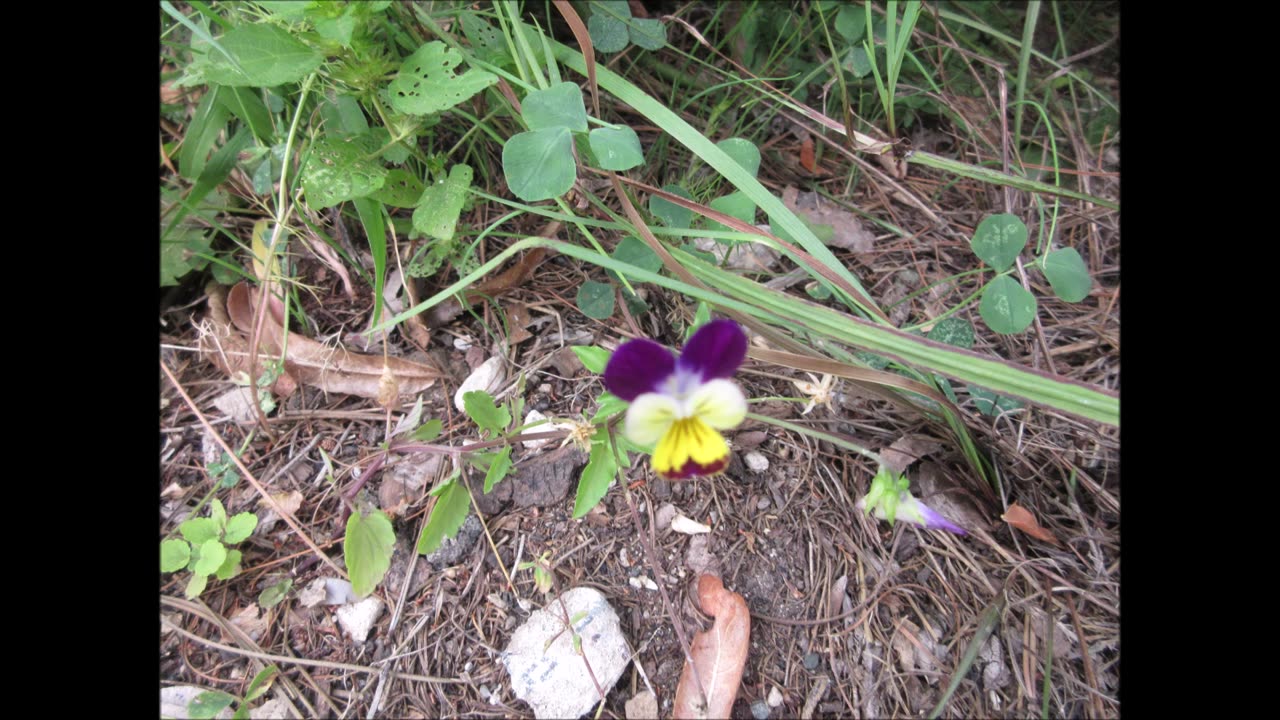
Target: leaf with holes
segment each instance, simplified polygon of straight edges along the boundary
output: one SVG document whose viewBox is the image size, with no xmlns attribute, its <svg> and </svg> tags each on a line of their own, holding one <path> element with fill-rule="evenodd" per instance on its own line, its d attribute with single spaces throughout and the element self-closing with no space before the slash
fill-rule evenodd
<svg viewBox="0 0 1280 720">
<path fill-rule="evenodd" d="M 970 242 L 971 248 L 978 257 L 998 272 L 1002 272 L 1010 267 L 1028 242 L 1028 230 L 1024 223 L 1012 214 L 997 214 L 986 217 L 978 226 Z"/>
<path fill-rule="evenodd" d="M 1087 267 L 1078 252 L 1073 248 L 1064 248 L 1048 253 L 1043 262 L 1043 271 L 1055 293 L 1062 300 L 1074 303 L 1085 299 L 1092 287 L 1092 281 Z"/>
<path fill-rule="evenodd" d="M 573 82 L 561 82 L 543 90 L 532 91 L 526 96 L 522 104 L 521 114 L 530 130 L 538 130 L 559 127 L 564 127 L 577 132 L 586 132 L 588 128 L 586 113 L 581 89 Z"/>
<path fill-rule="evenodd" d="M 445 537 L 454 537 L 465 520 L 470 510 L 470 497 L 467 487 L 453 478 L 431 492 L 438 499 L 429 519 L 424 526 L 417 545 L 417 553 L 428 554 L 439 548 Z"/>
<path fill-rule="evenodd" d="M 440 112 L 460 104 L 498 81 L 497 75 L 473 69 L 456 76 L 452 70 L 464 60 L 461 53 L 438 41 L 432 41 L 425 44 L 403 61 L 397 77 L 389 85 L 390 104 L 397 111 L 414 115 L 423 115 Z"/>
<path fill-rule="evenodd" d="M 425 189 L 423 182 L 411 172 L 400 168 L 391 168 L 387 172 L 383 186 L 368 197 L 391 207 L 404 208 L 415 208 Z"/>
<path fill-rule="evenodd" d="M 466 11 L 458 14 L 463 33 L 470 42 L 472 49 L 477 59 L 490 64 L 501 65 L 510 62 L 511 58 L 504 39 L 503 34 L 474 12 Z"/>
<path fill-rule="evenodd" d="M 654 194 L 649 201 L 649 209 L 651 213 L 669 227 L 676 228 L 689 228 L 693 215 L 693 211 Z M 668 193 L 690 200 L 694 199 L 690 193 L 678 185 L 670 184 L 660 188 Z"/>
<path fill-rule="evenodd" d="M 625 49 L 630 39 L 630 33 L 626 22 L 633 17 L 627 0 L 602 0 L 592 3 L 592 14 L 588 21 L 588 31 L 596 52 L 613 53 Z"/>
<path fill-rule="evenodd" d="M 573 518 L 581 518 L 601 501 L 617 473 L 617 464 L 608 439 L 608 430 L 602 426 L 593 437 L 588 464 L 582 471 L 575 499 Z"/>
<path fill-rule="evenodd" d="M 452 240 L 467 194 L 470 189 L 473 176 L 473 170 L 468 165 L 453 165 L 446 180 L 436 183 L 425 189 L 414 211 L 412 220 L 414 229 L 425 235 L 447 241 Z"/>
<path fill-rule="evenodd" d="M 576 178 L 576 166 L 572 152 L 572 135 L 568 128 L 561 126 L 516 134 L 505 143 L 502 154 L 503 169 L 509 188 L 520 199 L 527 202 L 534 202 L 559 197 L 571 188 Z"/>
<path fill-rule="evenodd" d="M 577 292 L 576 301 L 581 312 L 588 317 L 599 320 L 607 319 L 613 314 L 615 302 L 614 289 L 611 284 L 592 281 L 585 281 Z"/>
<path fill-rule="evenodd" d="M 354 591 L 358 597 L 362 598 L 370 594 L 388 571 L 395 543 L 395 534 L 390 520 L 382 511 L 375 510 L 366 515 L 354 511 L 348 519 L 343 547 L 344 559 Z"/>
<path fill-rule="evenodd" d="M 310 207 L 314 209 L 324 209 L 345 201 L 368 196 L 383 187 L 388 171 L 370 156 L 378 148 L 372 147 L 367 136 L 359 136 L 351 139 L 322 138 L 312 147 L 310 156 L 301 174 L 301 181 Z"/>
<path fill-rule="evenodd" d="M 1011 334 L 1021 332 L 1031 325 L 1035 316 L 1037 305 L 1035 297 L 1009 276 L 997 276 L 985 287 L 979 307 L 979 312 L 982 318 L 993 331 L 1003 334 Z"/>
<path fill-rule="evenodd" d="M 317 69 L 323 60 L 323 56 L 303 43 L 281 28 L 266 24 L 236 26 L 219 39 L 219 43 L 239 64 L 243 73 L 218 52 L 209 52 L 203 70 L 204 78 L 212 83 L 225 86 L 274 87 L 285 83 L 296 82 Z"/>
<path fill-rule="evenodd" d="M 642 164 L 644 159 L 643 152 L 637 135 L 629 126 L 616 127 L 603 127 L 592 130 L 589 135 L 589 144 L 602 170 L 621 171 L 630 169 Z"/>
</svg>

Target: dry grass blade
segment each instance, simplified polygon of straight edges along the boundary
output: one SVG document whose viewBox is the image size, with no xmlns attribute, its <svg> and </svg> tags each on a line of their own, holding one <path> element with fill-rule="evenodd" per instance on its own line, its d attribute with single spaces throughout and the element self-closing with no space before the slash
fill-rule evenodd
<svg viewBox="0 0 1280 720">
<path fill-rule="evenodd" d="M 710 575 L 701 575 L 698 584 L 698 596 L 703 609 L 715 617 L 714 626 L 708 631 L 696 633 L 692 645 L 691 653 L 697 674 L 704 685 L 705 699 L 693 679 L 694 668 L 686 664 L 678 685 L 672 713 L 675 718 L 716 718 L 729 717 L 738 691 L 749 647 L 750 627 L 750 615 L 744 597 L 724 588 L 720 578 Z"/>
<path fill-rule="evenodd" d="M 998 623 L 1004 606 L 1004 599 L 1001 595 L 986 610 L 981 617 L 976 631 L 952 677 L 944 693 L 929 715 L 930 720 L 938 717 L 969 671 L 987 639 L 994 630 Z"/>
</svg>

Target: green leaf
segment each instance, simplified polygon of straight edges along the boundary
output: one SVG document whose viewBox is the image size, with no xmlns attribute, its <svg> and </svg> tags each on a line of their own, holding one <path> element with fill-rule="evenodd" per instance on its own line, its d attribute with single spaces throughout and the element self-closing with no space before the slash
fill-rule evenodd
<svg viewBox="0 0 1280 720">
<path fill-rule="evenodd" d="M 502 33 L 495 28 L 477 14 L 470 11 L 459 12 L 460 23 L 465 37 L 469 40 L 473 51 L 477 59 L 490 64 L 499 65 L 507 64 L 511 58 Z"/>
<path fill-rule="evenodd" d="M 974 330 L 971 323 L 960 317 L 952 316 L 939 321 L 928 333 L 926 338 L 964 349 L 972 349 L 975 341 Z"/>
<path fill-rule="evenodd" d="M 688 229 L 693 216 L 693 211 L 689 209 L 671 202 L 661 197 L 655 195 L 650 197 L 649 204 L 649 211 L 667 227 Z M 663 191 L 691 200 L 693 196 L 679 185 L 670 184 L 662 187 Z"/>
<path fill-rule="evenodd" d="M 240 550 L 233 549 L 228 551 L 225 559 L 215 572 L 215 577 L 221 580 L 230 579 L 240 572 L 240 565 L 242 558 L 242 554 Z"/>
<path fill-rule="evenodd" d="M 208 540 L 218 538 L 220 534 L 220 529 L 217 523 L 211 518 L 190 518 L 179 525 L 179 530 L 183 537 L 193 546 L 199 546 Z"/>
<path fill-rule="evenodd" d="M 1068 302 L 1078 302 L 1087 297 L 1092 287 L 1092 280 L 1081 256 L 1074 248 L 1063 248 L 1047 254 L 1043 262 L 1043 271 L 1055 293 L 1061 299 Z"/>
<path fill-rule="evenodd" d="M 613 314 L 615 304 L 614 289 L 612 285 L 595 281 L 585 281 L 577 292 L 576 300 L 579 310 L 588 317 L 600 320 L 609 318 Z"/>
<path fill-rule="evenodd" d="M 463 397 L 466 414 L 481 428 L 495 434 L 501 434 L 510 424 L 512 419 L 508 408 L 504 405 L 500 407 L 496 405 L 492 395 L 482 390 L 476 390 L 465 393 Z"/>
<path fill-rule="evenodd" d="M 293 582 L 291 578 L 286 577 L 275 583 L 269 586 L 261 592 L 258 598 L 258 604 L 261 608 L 266 609 L 273 607 L 281 602 L 288 594 L 292 587 Z"/>
<path fill-rule="evenodd" d="M 650 272 L 657 272 L 662 266 L 662 260 L 645 242 L 634 236 L 628 235 L 618 244 L 612 254 L 612 258 Z M 611 278 L 617 279 L 618 275 L 611 270 L 607 272 Z"/>
<path fill-rule="evenodd" d="M 603 373 L 611 356 L 611 352 L 602 348 L 593 346 L 571 346 L 571 349 L 588 371 L 598 375 Z"/>
<path fill-rule="evenodd" d="M 185 541 L 174 537 L 161 542 L 161 572 L 175 572 L 186 567 L 190 558 L 190 545 Z"/>
<path fill-rule="evenodd" d="M 323 56 L 295 38 L 287 31 L 269 24 L 253 24 L 233 28 L 219 39 L 221 46 L 238 61 L 244 72 L 237 70 L 231 63 L 212 53 L 208 55 L 204 75 L 209 82 L 227 86 L 272 87 L 300 80 L 320 66 Z"/>
<path fill-rule="evenodd" d="M 378 509 L 366 515 L 354 511 L 348 519 L 343 548 L 345 562 L 354 592 L 361 598 L 368 596 L 383 578 L 388 570 L 395 543 L 395 535 L 390 519 Z"/>
<path fill-rule="evenodd" d="M 229 519 L 223 540 L 228 544 L 237 544 L 248 538 L 258 524 L 258 518 L 253 512 L 242 512 Z"/>
<path fill-rule="evenodd" d="M 419 427 L 407 436 L 409 439 L 421 442 L 430 442 L 437 438 L 441 433 L 444 425 L 440 419 L 431 419 Z"/>
<path fill-rule="evenodd" d="M 226 692 L 218 691 L 205 691 L 196 696 L 188 703 L 187 710 L 190 717 L 194 720 L 208 720 L 215 717 L 234 702 L 235 698 Z"/>
<path fill-rule="evenodd" d="M 425 235 L 447 241 L 452 241 L 468 190 L 471 186 L 474 171 L 467 165 L 453 165 L 446 180 L 436 183 L 425 189 L 413 214 L 413 227 L 419 232 Z"/>
<path fill-rule="evenodd" d="M 185 179 L 194 180 L 203 172 L 208 157 L 221 133 L 226 128 L 229 112 L 224 105 L 218 102 L 218 98 L 225 91 L 215 86 L 202 98 L 193 114 L 177 156 L 179 172 Z"/>
<path fill-rule="evenodd" d="M 617 464 L 609 443 L 607 429 L 601 428 L 593 439 L 588 463 L 582 472 L 576 495 L 573 515 L 575 519 L 583 517 L 603 498 L 617 473 Z"/>
<path fill-rule="evenodd" d="M 864 78 L 872 72 L 872 65 L 871 60 L 863 46 L 857 46 L 849 49 L 842 64 L 844 68 L 859 78 Z"/>
<path fill-rule="evenodd" d="M 1024 223 L 1012 214 L 995 214 L 987 217 L 979 223 L 970 244 L 973 251 L 978 257 L 998 272 L 1003 272 L 1009 268 L 1027 243 L 1028 231 Z"/>
<path fill-rule="evenodd" d="M 509 473 L 512 467 L 511 457 L 512 447 L 509 445 L 502 448 L 493 459 L 487 471 L 484 483 L 484 494 L 489 494 L 496 485 L 502 481 Z"/>
<path fill-rule="evenodd" d="M 470 496 L 467 487 L 455 479 L 451 479 L 435 491 L 439 498 L 422 532 L 417 545 L 417 553 L 428 554 L 436 550 L 446 537 L 454 537 L 464 521 L 470 509 Z"/>
<path fill-rule="evenodd" d="M 565 126 L 520 133 L 508 139 L 503 148 L 502 157 L 504 175 L 513 194 L 525 202 L 535 202 L 561 196 L 571 188 L 576 177 L 576 167 L 572 152 L 572 134 Z"/>
<path fill-rule="evenodd" d="M 227 552 L 219 540 L 211 539 L 206 541 L 199 546 L 199 557 L 192 567 L 192 572 L 198 575 L 210 575 L 216 572 L 227 558 Z"/>
<path fill-rule="evenodd" d="M 368 196 L 391 207 L 402 208 L 415 208 L 423 196 L 425 188 L 423 183 L 416 175 L 402 168 L 392 168 L 387 170 L 384 183 L 382 187 Z"/>
<path fill-rule="evenodd" d="M 367 119 L 357 100 L 354 96 L 345 94 L 330 97 L 320 105 L 320 114 L 325 123 L 324 130 L 329 137 L 345 138 L 363 134 L 369 131 Z"/>
<path fill-rule="evenodd" d="M 315 23 L 315 28 L 318 34 L 325 39 L 335 42 L 344 47 L 350 47 L 352 34 L 355 28 L 356 20 L 354 13 L 355 5 L 348 5 L 346 11 L 340 17 L 318 19 Z"/>
<path fill-rule="evenodd" d="M 980 315 L 990 328 L 997 333 L 1008 334 L 1023 332 L 1034 320 L 1037 304 L 1034 296 L 1023 288 L 1019 283 L 1008 276 L 997 276 L 984 289 L 979 308 Z"/>
<path fill-rule="evenodd" d="M 626 409 L 629 405 L 629 403 L 610 393 L 604 391 L 597 400 L 598 409 L 591 420 L 593 424 L 598 423 Z"/>
<path fill-rule="evenodd" d="M 278 671 L 277 665 L 269 665 L 256 674 L 245 691 L 244 700 L 246 704 L 254 701 L 266 694 L 270 688 Z"/>
<path fill-rule="evenodd" d="M 755 144 L 749 140 L 735 137 L 719 141 L 715 145 L 724 152 L 747 172 L 753 178 L 757 176 L 761 160 L 761 153 Z"/>
<path fill-rule="evenodd" d="M 376 151 L 366 134 L 349 139 L 343 139 L 326 137 L 319 140 L 312 147 L 310 156 L 301 174 L 301 181 L 310 207 L 314 209 L 324 209 L 345 201 L 367 196 L 384 186 L 388 171 L 371 155 Z"/>
<path fill-rule="evenodd" d="M 464 60 L 462 54 L 439 41 L 432 41 L 425 44 L 403 61 L 397 77 L 389 84 L 390 105 L 399 112 L 415 115 L 423 115 L 440 112 L 458 105 L 498 81 L 497 76 L 481 70 L 472 69 L 455 76 L 452 70 Z"/>
<path fill-rule="evenodd" d="M 209 576 L 200 574 L 192 574 L 184 590 L 185 598 L 192 599 L 199 596 L 207 586 Z"/>
<path fill-rule="evenodd" d="M 713 209 L 739 219 L 749 224 L 754 224 L 756 206 L 754 202 L 741 191 L 736 191 L 727 195 L 716 198 L 709 203 L 709 207 Z M 731 230 L 733 229 L 716 221 L 709 221 L 709 228 L 720 230 Z"/>
<path fill-rule="evenodd" d="M 160 287 L 179 285 L 179 279 L 191 271 L 201 269 L 208 264 L 207 255 L 211 254 L 211 243 L 204 231 L 184 225 L 179 227 L 160 243 Z"/>
<path fill-rule="evenodd" d="M 586 113 L 581 90 L 577 84 L 570 82 L 561 82 L 546 89 L 531 91 L 522 101 L 521 113 L 530 131 L 561 127 L 578 132 L 586 132 L 588 128 Z"/>
<path fill-rule="evenodd" d="M 968 384 L 967 389 L 973 398 L 975 407 L 983 414 L 994 417 L 1006 412 L 1022 408 L 1024 404 L 1016 399 L 1000 396 L 989 390 Z"/>
<path fill-rule="evenodd" d="M 644 157 L 638 137 L 630 127 L 624 126 L 616 128 L 608 127 L 595 128 L 588 135 L 589 143 L 601 169 L 613 171 L 624 171 L 643 164 Z"/>
<path fill-rule="evenodd" d="M 630 22 L 630 41 L 643 49 L 651 51 L 661 50 L 667 43 L 667 34 L 666 27 L 657 19 L 633 18 Z"/>
<path fill-rule="evenodd" d="M 835 22 L 835 27 L 837 31 L 850 46 L 859 42 L 865 33 L 866 17 L 864 9 L 847 3 L 839 9 Z"/>
<path fill-rule="evenodd" d="M 630 20 L 632 16 L 628 2 L 624 0 L 604 0 L 592 3 L 592 14 L 588 20 L 588 29 L 595 51 L 606 53 L 618 52 L 626 48 L 630 38 L 630 33 L 625 20 Z"/>
<path fill-rule="evenodd" d="M 216 498 L 212 498 L 210 505 L 210 517 L 218 530 L 219 535 L 225 532 L 227 517 L 226 511 L 224 505 Z"/>
</svg>

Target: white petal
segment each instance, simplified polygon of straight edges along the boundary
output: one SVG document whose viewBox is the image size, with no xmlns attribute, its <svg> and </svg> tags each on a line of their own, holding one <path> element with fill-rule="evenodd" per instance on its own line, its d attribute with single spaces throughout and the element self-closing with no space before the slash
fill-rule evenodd
<svg viewBox="0 0 1280 720">
<path fill-rule="evenodd" d="M 699 418 L 709 426 L 718 430 L 726 430 L 736 427 L 744 420 L 747 408 L 745 397 L 737 384 L 727 379 L 716 379 L 705 383 L 692 393 L 688 400 L 691 415 Z"/>
<path fill-rule="evenodd" d="M 638 445 L 650 447 L 664 436 L 678 416 L 679 405 L 675 399 L 666 395 L 655 393 L 646 393 L 637 397 L 629 406 L 624 422 L 624 433 L 627 438 Z"/>
</svg>

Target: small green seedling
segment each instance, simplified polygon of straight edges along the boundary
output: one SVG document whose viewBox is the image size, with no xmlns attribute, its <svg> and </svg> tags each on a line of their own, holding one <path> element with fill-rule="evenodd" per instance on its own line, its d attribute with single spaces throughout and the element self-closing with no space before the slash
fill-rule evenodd
<svg viewBox="0 0 1280 720">
<path fill-rule="evenodd" d="M 211 502 L 210 517 L 190 518 L 178 527 L 183 538 L 170 538 L 161 543 L 161 572 L 176 572 L 186 568 L 192 572 L 185 591 L 186 598 L 195 598 L 206 588 L 210 574 L 223 581 L 239 574 L 242 552 L 226 547 L 244 542 L 257 526 L 258 517 L 249 511 L 228 518 L 222 503 L 215 498 Z"/>
<path fill-rule="evenodd" d="M 234 695 L 223 691 L 207 691 L 199 694 L 188 703 L 187 709 L 189 716 L 195 720 L 207 720 L 215 717 L 238 700 Z M 243 699 L 239 699 L 239 706 L 233 716 L 233 720 L 245 720 L 249 719 L 250 704 L 265 695 L 270 689 L 278 672 L 277 666 L 271 664 L 257 674 L 250 683 Z"/>
</svg>

